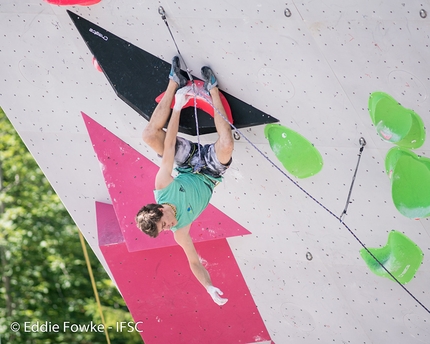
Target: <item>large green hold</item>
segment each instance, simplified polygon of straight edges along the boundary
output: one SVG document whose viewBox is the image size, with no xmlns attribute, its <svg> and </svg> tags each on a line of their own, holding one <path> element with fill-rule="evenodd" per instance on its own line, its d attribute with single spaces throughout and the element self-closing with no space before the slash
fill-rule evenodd
<svg viewBox="0 0 430 344">
<path fill-rule="evenodd" d="M 421 147 L 424 143 L 426 134 L 423 121 L 420 116 L 413 111 L 402 106 L 391 96 L 383 92 L 373 92 L 369 98 L 368 106 L 371 119 L 382 139 L 402 147 L 413 149 Z"/>
<path fill-rule="evenodd" d="M 322 157 L 318 150 L 305 138 L 296 132 L 288 128 L 278 124 L 268 124 L 265 128 L 265 136 L 268 140 L 272 150 L 288 172 L 298 178 L 306 178 L 314 175 L 322 169 L 323 163 Z"/>
<path fill-rule="evenodd" d="M 418 156 L 411 151 L 399 147 L 395 147 L 388 152 L 385 161 L 386 173 L 390 176 L 392 185 L 392 196 L 393 202 L 399 212 L 409 218 L 422 218 L 430 216 L 430 159 Z"/>
<path fill-rule="evenodd" d="M 367 248 L 400 283 L 405 284 L 412 280 L 423 260 L 423 254 L 421 249 L 410 238 L 398 231 L 392 231 L 389 233 L 388 242 L 384 247 L 378 248 Z M 364 248 L 359 251 L 361 256 L 372 272 L 379 276 L 394 280 L 369 253 Z"/>
</svg>

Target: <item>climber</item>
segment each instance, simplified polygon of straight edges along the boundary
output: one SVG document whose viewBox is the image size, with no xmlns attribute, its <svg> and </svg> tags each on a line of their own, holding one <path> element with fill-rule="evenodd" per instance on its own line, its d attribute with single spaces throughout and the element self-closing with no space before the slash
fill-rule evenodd
<svg viewBox="0 0 430 344">
<path fill-rule="evenodd" d="M 145 233 L 154 238 L 162 231 L 171 230 L 177 243 L 182 247 L 187 257 L 192 271 L 196 278 L 206 289 L 217 305 L 224 305 L 228 300 L 220 296 L 224 294 L 212 284 L 209 274 L 201 263 L 189 233 L 192 222 L 196 219 L 207 206 L 211 198 L 214 187 L 222 180 L 222 176 L 231 164 L 234 142 L 230 126 L 220 115 L 226 116 L 225 110 L 221 102 L 217 80 L 212 70 L 205 66 L 201 70 L 204 81 L 204 89 L 210 94 L 214 108 L 220 112 L 215 111 L 214 118 L 218 139 L 214 144 L 200 145 L 178 136 L 179 121 L 182 108 L 192 96 L 192 86 L 187 86 L 187 80 L 180 72 L 180 62 L 177 55 L 173 59 L 166 92 L 154 111 L 143 133 L 143 139 L 156 153 L 162 157 L 160 168 L 156 176 L 154 194 L 157 203 L 144 206 L 138 213 L 136 217 L 137 226 Z M 171 176 L 176 162 L 178 174 L 175 178 Z M 163 128 L 169 117 L 172 112 L 166 132 Z M 171 112 L 171 106 L 173 99 L 175 103 Z"/>
</svg>

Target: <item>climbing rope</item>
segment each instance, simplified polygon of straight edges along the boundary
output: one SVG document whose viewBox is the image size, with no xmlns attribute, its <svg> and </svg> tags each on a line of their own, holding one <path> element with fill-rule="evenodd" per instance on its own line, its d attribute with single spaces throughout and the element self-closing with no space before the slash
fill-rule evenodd
<svg viewBox="0 0 430 344">
<path fill-rule="evenodd" d="M 199 161 L 194 168 L 194 172 L 199 172 L 202 166 L 201 159 L 201 149 L 200 140 L 199 125 L 197 113 L 197 92 L 196 87 L 193 76 L 192 77 L 191 71 L 188 67 L 181 53 L 168 23 L 166 15 L 163 7 L 159 5 L 158 11 L 168 30 L 175 46 L 179 57 L 181 60 L 185 68 L 189 78 L 192 84 L 193 95 L 194 101 L 194 113 L 196 129 L 196 134 L 198 141 L 198 151 Z"/>
<path fill-rule="evenodd" d="M 343 213 L 342 213 L 341 217 L 338 216 L 332 211 L 314 197 L 307 191 L 296 182 L 263 152 L 253 143 L 237 128 L 231 123 L 228 120 L 219 110 L 214 107 L 213 103 L 209 102 L 216 112 L 218 114 L 226 121 L 229 123 L 233 130 L 241 136 L 258 152 L 274 167 L 281 173 L 291 182 L 303 192 L 307 196 L 315 202 L 326 211 L 340 222 L 366 251 L 388 274 L 393 280 L 399 284 L 401 288 L 405 291 L 423 308 L 430 314 L 430 310 L 421 302 L 399 281 L 372 253 L 365 245 L 355 234 L 349 227 L 342 219 Z M 361 146 L 360 152 L 360 156 L 363 149 L 364 145 Z M 353 184 L 352 183 L 350 191 L 351 194 Z M 349 202 L 350 193 L 347 200 Z M 358 168 L 358 163 L 357 165 L 356 172 Z M 355 172 L 353 181 L 356 174 Z"/>
<path fill-rule="evenodd" d="M 96 285 L 88 254 L 86 247 L 84 238 L 81 232 L 79 231 L 78 230 L 79 234 L 80 240 L 83 251 L 87 266 L 91 281 L 98 308 L 101 319 L 103 325 L 106 338 L 107 344 L 110 344 L 110 340 L 105 321 L 99 296 Z"/>
<path fill-rule="evenodd" d="M 234 131 L 235 137 L 242 137 L 263 157 L 285 177 L 303 192 L 307 196 L 321 207 L 341 223 L 357 241 L 366 251 L 398 285 L 408 294 L 424 309 L 430 314 L 430 310 L 411 293 L 372 253 L 343 220 L 350 202 L 352 190 L 363 150 L 366 143 L 363 137 L 359 140 L 361 146 L 358 161 L 349 192 L 345 208 L 341 215 L 339 217 L 332 211 L 314 197 L 296 182 L 262 151 L 245 135 L 226 118 L 213 104 L 210 100 L 207 100 L 210 105 L 218 115 L 220 115 L 231 127 Z M 161 5 L 158 10 L 168 29 L 176 47 L 178 53 L 183 62 L 190 79 L 194 86 L 194 81 L 186 64 L 181 55 L 173 35 L 167 22 L 164 9 Z M 195 88 L 193 88 L 194 94 L 195 115 L 197 130 L 197 135 L 199 142 L 199 147 L 200 147 L 196 103 L 196 95 Z M 199 150 L 199 158 L 200 156 L 200 149 Z"/>
</svg>

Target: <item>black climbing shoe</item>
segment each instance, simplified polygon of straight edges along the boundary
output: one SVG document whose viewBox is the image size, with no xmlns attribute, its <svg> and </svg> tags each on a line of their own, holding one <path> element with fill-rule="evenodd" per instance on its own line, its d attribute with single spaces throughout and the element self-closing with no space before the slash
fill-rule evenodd
<svg viewBox="0 0 430 344">
<path fill-rule="evenodd" d="M 209 93 L 210 90 L 218 85 L 217 80 L 211 68 L 207 66 L 205 66 L 201 68 L 201 72 L 202 76 L 205 81 L 204 85 L 204 89 Z"/>
<path fill-rule="evenodd" d="M 178 84 L 180 88 L 186 85 L 188 80 L 181 74 L 180 69 L 180 61 L 178 56 L 174 56 L 172 60 L 172 66 L 170 71 L 169 78 L 170 79 L 174 81 Z"/>
</svg>

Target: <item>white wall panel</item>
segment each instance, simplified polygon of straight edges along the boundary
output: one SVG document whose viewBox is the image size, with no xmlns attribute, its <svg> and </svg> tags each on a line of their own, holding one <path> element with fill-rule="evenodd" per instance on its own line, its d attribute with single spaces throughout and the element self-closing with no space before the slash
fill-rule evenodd
<svg viewBox="0 0 430 344">
<path fill-rule="evenodd" d="M 430 228 L 429 219 L 410 220 L 398 213 L 391 200 L 391 184 L 384 171 L 384 157 L 392 145 L 382 141 L 377 135 L 367 111 L 368 96 L 374 91 L 386 91 L 408 108 L 415 109 L 428 127 L 430 109 L 429 18 L 420 18 L 419 11 L 424 8 L 430 11 L 429 2 L 327 0 L 280 3 L 275 1 L 219 2 L 171 1 L 104 1 L 92 7 L 69 7 L 72 11 L 168 62 L 175 53 L 174 45 L 157 10 L 160 5 L 164 6 L 170 26 L 189 68 L 197 75 L 203 63 L 212 66 L 222 87 L 230 93 L 279 119 L 281 123 L 307 137 L 323 155 L 324 165 L 321 173 L 298 183 L 338 216 L 343 210 L 356 163 L 360 136 L 367 140 L 345 222 L 368 247 L 384 246 L 392 228 L 403 232 L 420 246 L 425 255 L 423 265 L 407 288 L 429 308 L 430 301 L 427 289 L 429 278 Z M 425 343 L 429 341 L 429 314 L 395 283 L 372 274 L 359 256 L 360 245 L 336 219 L 305 195 L 242 138 L 236 142 L 234 162 L 223 183 L 217 187 L 212 203 L 252 232 L 250 236 L 231 238 L 229 242 L 273 340 L 277 343 Z M 0 104 L 27 145 L 100 260 L 104 263 L 97 243 L 94 201 L 108 202 L 109 198 L 100 169 L 80 114 L 82 110 L 157 164 L 159 159 L 141 142 L 140 134 L 147 122 L 117 98 L 103 74 L 96 71 L 91 62 L 92 56 L 63 8 L 35 0 L 24 2 L 2 0 L 0 4 L 0 59 L 2 66 L 0 81 Z M 260 149 L 276 162 L 264 135 L 262 126 L 242 131 Z M 430 156 L 429 140 L 416 153 Z M 201 141 L 210 143 L 216 135 L 206 135 Z M 284 15 L 286 7 L 292 12 L 291 18 Z M 306 260 L 306 252 L 312 253 L 313 260 Z"/>
</svg>

